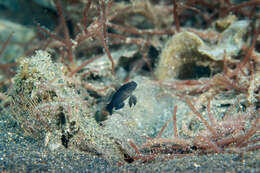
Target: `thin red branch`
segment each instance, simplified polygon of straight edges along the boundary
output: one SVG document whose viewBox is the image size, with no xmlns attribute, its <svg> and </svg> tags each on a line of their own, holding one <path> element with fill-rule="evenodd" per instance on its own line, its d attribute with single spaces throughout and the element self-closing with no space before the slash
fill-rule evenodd
<svg viewBox="0 0 260 173">
<path fill-rule="evenodd" d="M 254 122 L 253 122 L 252 126 L 244 136 L 245 137 L 240 138 L 240 140 L 238 141 L 236 146 L 239 147 L 242 145 L 243 145 L 243 143 L 247 142 L 250 137 L 254 135 L 257 131 L 258 130 L 260 129 L 260 124 L 258 124 L 260 120 L 260 116 L 258 113 L 258 116 Z"/>
<path fill-rule="evenodd" d="M 17 63 L 9 63 L 5 64 L 0 64 L 0 69 L 5 72 L 8 72 L 10 76 L 11 73 L 12 75 L 12 70 L 11 72 L 10 67 L 13 67 L 17 65 Z M 0 50 L 0 56 L 2 55 L 11 39 L 13 34 L 15 33 L 13 32 L 11 32 L 8 37 L 7 40 L 5 40 Z M 9 80 L 9 77 L 8 78 Z"/>
<path fill-rule="evenodd" d="M 133 142 L 130 140 L 128 141 L 130 145 L 135 151 L 138 155 L 141 155 L 141 153 L 138 148 L 134 143 L 135 142 Z"/>
<path fill-rule="evenodd" d="M 102 23 L 103 31 L 104 40 L 106 41 L 107 35 L 107 23 L 106 25 L 107 19 L 107 11 L 105 1 L 103 0 L 101 3 L 101 8 L 102 12 L 101 15 L 101 19 Z M 108 1 L 111 2 L 111 1 L 112 0 Z"/>
<path fill-rule="evenodd" d="M 255 13 L 256 15 L 256 8 L 257 10 L 256 6 L 253 6 L 250 11 L 249 16 L 248 14 L 249 19 L 252 19 L 254 15 Z"/>
<path fill-rule="evenodd" d="M 223 67 L 224 75 L 228 75 L 228 70 L 227 61 L 226 50 L 224 50 L 224 54 L 223 63 Z"/>
<path fill-rule="evenodd" d="M 185 101 L 189 107 L 193 112 L 194 114 L 198 116 L 198 117 L 207 128 L 212 134 L 215 138 L 217 135 L 217 133 L 215 129 L 211 127 L 208 123 L 203 117 L 197 110 L 188 98 L 185 98 Z"/>
<path fill-rule="evenodd" d="M 251 6 L 255 7 L 253 6 L 260 5 L 260 0 L 252 0 L 248 2 L 244 2 L 240 4 L 236 5 L 234 5 L 234 6 L 229 8 L 225 11 L 222 13 L 225 15 L 230 12 L 233 11 L 235 11 L 245 7 Z"/>
<path fill-rule="evenodd" d="M 173 17 L 175 24 L 177 32 L 180 32 L 179 15 L 178 17 L 177 7 L 178 8 L 176 0 L 173 0 Z"/>
<path fill-rule="evenodd" d="M 209 148 L 214 150 L 216 154 L 217 153 L 221 153 L 222 151 L 222 149 L 217 145 L 218 144 L 210 140 L 211 139 L 205 136 L 199 136 L 195 139 L 195 143 L 197 143 L 197 145 L 206 149 Z"/>
<path fill-rule="evenodd" d="M 88 30 L 87 32 L 87 14 L 89 9 L 91 5 L 91 0 L 89 0 L 84 9 L 83 14 L 83 26 L 85 34 L 87 34 Z"/>
<path fill-rule="evenodd" d="M 96 56 L 88 60 L 79 66 L 69 74 L 69 77 L 71 77 L 76 73 L 82 69 L 84 68 L 82 67 L 84 67 L 88 64 L 92 62 L 101 57 L 103 56 Z"/>
<path fill-rule="evenodd" d="M 234 71 L 233 70 L 232 76 L 236 76 L 239 71 L 242 71 L 242 69 L 249 61 L 253 54 L 253 51 L 255 47 L 256 41 L 258 37 L 258 36 L 260 33 L 260 24 L 259 24 L 257 29 L 254 32 L 253 38 L 251 44 L 251 45 L 247 51 L 245 57 L 242 62 L 238 65 Z M 260 4 L 260 1 L 259 2 Z"/>
<path fill-rule="evenodd" d="M 8 37 L 7 40 L 5 40 L 0 50 L 0 57 L 2 55 L 8 44 L 11 39 L 13 34 L 15 33 L 13 32 L 11 32 Z"/>
<path fill-rule="evenodd" d="M 8 70 L 11 66 L 12 67 L 17 66 L 17 63 L 10 63 L 6 64 L 0 64 L 0 69 Z"/>
<path fill-rule="evenodd" d="M 177 120 L 176 116 L 177 112 L 177 105 L 175 105 L 174 108 L 172 119 L 173 121 L 174 135 L 175 138 L 178 138 L 177 124 Z"/>
<path fill-rule="evenodd" d="M 163 126 L 160 131 L 156 138 L 160 138 L 165 129 L 170 121 L 170 118 Z"/>
<path fill-rule="evenodd" d="M 207 109 L 208 115 L 210 122 L 213 127 L 216 127 L 216 122 L 211 112 L 211 106 L 210 108 L 211 104 L 212 96 L 208 101 Z"/>
<path fill-rule="evenodd" d="M 50 37 L 58 41 L 59 41 L 64 44 L 64 41 L 55 34 L 52 33 L 46 29 L 42 28 L 38 23 L 37 25 L 37 29 L 42 32 L 49 36 Z"/>
<path fill-rule="evenodd" d="M 214 78 L 220 82 L 224 83 L 226 85 L 227 89 L 234 89 L 238 91 L 247 92 L 248 88 L 248 86 L 243 87 L 239 84 L 236 83 L 229 78 L 225 76 L 219 76 L 216 78 Z"/>
<path fill-rule="evenodd" d="M 72 63 L 73 63 L 73 58 L 74 60 L 72 49 L 72 43 L 70 37 L 69 30 L 66 23 L 65 18 L 62 11 L 62 6 L 60 2 L 60 0 L 55 0 L 56 9 L 57 9 L 60 19 L 62 25 L 64 29 L 64 35 L 65 39 L 64 42 L 65 42 L 68 53 L 69 58 L 69 62 Z"/>
<path fill-rule="evenodd" d="M 226 119 L 227 121 L 227 119 L 230 115 L 231 111 L 234 110 L 235 106 L 238 105 L 241 99 L 241 97 L 239 97 L 235 103 L 231 106 L 225 114 L 222 119 L 225 121 Z"/>
<path fill-rule="evenodd" d="M 244 144 L 239 147 L 246 147 L 250 144 L 256 144 L 254 143 L 260 142 L 260 138 L 257 138 L 252 140 L 245 142 L 247 143 L 242 143 Z"/>
<path fill-rule="evenodd" d="M 101 41 L 104 47 L 106 53 L 111 63 L 111 67 L 112 75 L 115 75 L 115 64 L 110 52 L 105 40 L 104 35 L 98 31 L 97 30 L 97 35 L 98 37 Z"/>
</svg>

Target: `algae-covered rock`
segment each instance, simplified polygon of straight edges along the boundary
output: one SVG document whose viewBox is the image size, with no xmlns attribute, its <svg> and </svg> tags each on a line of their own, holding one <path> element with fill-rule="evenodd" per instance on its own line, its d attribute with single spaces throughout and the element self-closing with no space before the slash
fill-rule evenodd
<svg viewBox="0 0 260 173">
<path fill-rule="evenodd" d="M 69 82 L 68 78 L 64 73 L 65 69 L 63 65 L 58 63 L 52 63 L 50 55 L 46 52 L 38 50 L 34 56 L 20 60 L 20 65 L 17 74 L 14 78 L 14 84 L 9 95 L 13 98 L 12 111 L 16 120 L 28 134 L 36 138 L 40 138 L 50 149 L 54 150 L 60 147 L 70 148 L 103 156 L 109 160 L 122 160 L 123 156 L 113 138 L 96 123 L 93 115 L 94 111 L 92 107 L 88 107 L 81 97 L 77 92 L 76 88 Z"/>
<path fill-rule="evenodd" d="M 68 83 L 64 74 L 64 67 L 60 64 L 53 64 L 50 56 L 47 52 L 41 51 L 37 51 L 35 55 L 29 58 L 21 59 L 18 71 L 14 79 L 14 84 L 10 93 L 14 103 L 12 108 L 15 112 L 17 120 L 18 120 L 27 132 L 37 137 L 42 136 L 44 137 L 47 133 L 51 133 L 51 136 L 56 139 L 59 138 L 60 143 L 67 147 L 68 136 L 73 136 L 78 131 L 79 127 L 78 120 L 81 112 L 76 107 L 82 104 L 79 99 L 77 100 L 74 98 L 79 98 L 73 88 L 69 87 Z M 49 136 L 48 136 L 49 140 L 53 139 Z"/>
<path fill-rule="evenodd" d="M 248 29 L 247 27 L 249 26 L 249 21 L 245 20 L 241 20 L 231 24 L 222 34 L 221 32 L 221 37 L 219 41 L 216 45 L 209 45 L 205 44 L 199 47 L 199 52 L 203 55 L 205 55 L 212 59 L 216 61 L 223 60 L 224 56 L 228 57 L 226 58 L 230 58 L 233 56 L 237 56 L 239 52 L 244 44 L 244 42 L 243 38 L 246 33 Z"/>
<path fill-rule="evenodd" d="M 222 67 L 221 62 L 224 58 L 224 55 L 228 59 L 238 55 L 244 43 L 243 38 L 247 30 L 248 24 L 249 26 L 249 21 L 245 20 L 241 20 L 233 23 L 225 30 L 220 34 L 220 38 L 217 44 L 207 43 L 203 41 L 200 37 L 193 33 L 189 32 L 182 32 L 174 35 L 168 42 L 162 52 L 159 63 L 157 67 L 156 73 L 157 77 L 161 80 L 174 78 L 178 78 L 182 79 L 187 78 L 201 77 L 196 71 L 202 71 L 201 75 L 202 74 L 213 74 L 221 71 Z"/>
<path fill-rule="evenodd" d="M 168 42 L 162 52 L 159 63 L 157 67 L 156 74 L 158 78 L 158 79 L 163 80 L 167 78 L 185 78 L 189 77 L 193 72 L 194 74 L 194 66 L 196 65 L 200 66 L 201 65 L 209 65 L 209 60 L 207 56 L 203 56 L 202 54 L 198 52 L 198 48 L 204 44 L 202 39 L 201 39 L 196 35 L 194 33 L 188 32 L 182 32 L 173 36 Z"/>
</svg>

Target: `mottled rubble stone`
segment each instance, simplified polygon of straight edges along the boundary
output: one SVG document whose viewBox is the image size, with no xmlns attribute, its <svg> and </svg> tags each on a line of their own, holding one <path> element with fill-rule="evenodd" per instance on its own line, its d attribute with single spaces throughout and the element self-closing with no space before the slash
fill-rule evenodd
<svg viewBox="0 0 260 173">
<path fill-rule="evenodd" d="M 233 23 L 225 30 L 220 34 L 220 38 L 217 44 L 209 43 L 204 42 L 200 37 L 193 33 L 184 31 L 176 34 L 169 40 L 162 51 L 158 65 L 156 71 L 156 75 L 159 80 L 178 78 L 182 79 L 184 78 L 188 78 L 195 73 L 194 68 L 208 67 L 210 69 L 210 73 L 213 74 L 221 71 L 222 67 L 221 62 L 224 58 L 224 55 L 228 59 L 238 55 L 241 50 L 244 44 L 244 36 L 246 32 L 249 25 L 249 21 L 245 20 L 241 20 Z"/>
<path fill-rule="evenodd" d="M 198 47 L 199 47 L 204 44 L 202 40 L 195 34 L 190 32 L 180 32 L 182 33 L 175 34 L 168 42 L 162 52 L 159 63 L 156 70 L 156 74 L 158 78 L 158 79 L 163 80 L 169 78 L 175 78 L 180 76 L 182 71 L 185 70 L 189 70 L 189 64 L 195 64 L 200 62 L 204 62 L 205 63 L 207 59 L 207 57 L 201 55 L 198 51 Z"/>
<path fill-rule="evenodd" d="M 93 106 L 87 108 L 87 105 L 76 91 L 73 85 L 69 82 L 68 77 L 64 74 L 65 68 L 61 64 L 52 62 L 49 53 L 42 51 L 37 51 L 35 56 L 27 58 L 21 59 L 19 69 L 16 76 L 14 78 L 14 84 L 10 93 L 14 103 L 12 107 L 16 120 L 29 135 L 36 137 L 40 137 L 46 146 L 48 146 L 51 150 L 55 150 L 61 147 L 83 151 L 97 155 L 101 155 L 112 162 L 116 160 L 118 161 L 123 159 L 123 156 L 113 138 L 109 136 L 109 132 L 103 130 L 102 127 L 97 124 L 94 118 L 94 111 Z"/>
<path fill-rule="evenodd" d="M 221 32 L 228 28 L 229 26 L 237 20 L 237 17 L 234 15 L 229 15 L 224 18 L 220 18 L 220 19 L 216 21 L 215 25 L 217 30 Z"/>
<path fill-rule="evenodd" d="M 222 34 L 221 32 L 221 37 L 217 44 L 215 45 L 210 45 L 204 44 L 203 46 L 199 47 L 199 52 L 204 55 L 205 55 L 214 60 L 217 61 L 223 60 L 225 54 L 227 58 L 231 58 L 233 56 L 237 56 L 242 47 L 245 43 L 243 38 L 246 33 L 248 29 L 247 27 L 249 26 L 249 21 L 245 20 L 241 20 L 231 24 Z"/>
</svg>

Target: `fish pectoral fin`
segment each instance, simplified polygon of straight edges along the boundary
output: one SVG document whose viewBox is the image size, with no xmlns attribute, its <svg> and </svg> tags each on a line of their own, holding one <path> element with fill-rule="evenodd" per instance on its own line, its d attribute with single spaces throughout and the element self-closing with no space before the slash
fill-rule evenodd
<svg viewBox="0 0 260 173">
<path fill-rule="evenodd" d="M 113 109 L 113 105 L 112 104 L 108 104 L 105 108 L 109 113 L 111 115 L 112 115 Z"/>
<path fill-rule="evenodd" d="M 116 107 L 115 105 L 115 110 L 116 110 L 120 109 L 124 107 L 124 102 L 119 103 Z"/>
<path fill-rule="evenodd" d="M 135 106 L 137 102 L 137 100 L 136 96 L 132 95 L 131 95 L 129 99 L 129 105 L 131 108 L 133 104 Z"/>
</svg>

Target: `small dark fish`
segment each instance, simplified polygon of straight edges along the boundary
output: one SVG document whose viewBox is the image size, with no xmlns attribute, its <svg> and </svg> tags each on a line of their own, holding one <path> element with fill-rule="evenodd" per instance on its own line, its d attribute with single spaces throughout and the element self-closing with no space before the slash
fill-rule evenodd
<svg viewBox="0 0 260 173">
<path fill-rule="evenodd" d="M 106 107 L 106 109 L 112 116 L 113 108 L 116 110 L 120 109 L 124 107 L 124 102 L 129 96 L 129 103 L 130 107 L 136 104 L 137 100 L 135 96 L 132 96 L 132 92 L 136 89 L 137 85 L 137 83 L 133 81 L 132 81 L 123 85 L 114 93 L 110 102 Z"/>
</svg>

